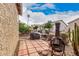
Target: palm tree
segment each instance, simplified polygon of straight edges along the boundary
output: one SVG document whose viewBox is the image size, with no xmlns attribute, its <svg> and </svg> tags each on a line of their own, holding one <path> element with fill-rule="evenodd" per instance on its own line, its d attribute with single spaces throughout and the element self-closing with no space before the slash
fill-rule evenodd
<svg viewBox="0 0 79 59">
<path fill-rule="evenodd" d="M 28 13 L 27 18 L 28 16 L 27 25 L 29 24 L 29 20 L 30 16 Z"/>
</svg>

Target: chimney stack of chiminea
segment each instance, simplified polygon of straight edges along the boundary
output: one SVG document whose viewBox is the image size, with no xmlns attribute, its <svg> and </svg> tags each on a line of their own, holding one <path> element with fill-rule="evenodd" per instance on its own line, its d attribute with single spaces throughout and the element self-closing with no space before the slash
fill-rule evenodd
<svg viewBox="0 0 79 59">
<path fill-rule="evenodd" d="M 55 37 L 59 37 L 60 35 L 60 23 L 58 22 L 56 23 L 55 24 Z"/>
</svg>

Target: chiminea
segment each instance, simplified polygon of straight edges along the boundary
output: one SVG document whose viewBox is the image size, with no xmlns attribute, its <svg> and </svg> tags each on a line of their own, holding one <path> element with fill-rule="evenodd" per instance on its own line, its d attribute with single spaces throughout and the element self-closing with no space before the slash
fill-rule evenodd
<svg viewBox="0 0 79 59">
<path fill-rule="evenodd" d="M 62 37 L 60 37 L 60 23 L 56 22 L 58 23 L 55 23 L 55 37 L 52 38 L 50 42 L 51 43 L 52 51 L 60 52 L 63 52 L 65 48 L 65 47 Z M 53 52 L 51 53 L 55 54 Z"/>
<path fill-rule="evenodd" d="M 60 43 L 57 42 L 58 38 L 59 40 L 60 34 L 60 23 L 56 22 L 58 23 L 55 23 L 55 36 L 52 37 L 50 41 L 50 46 L 52 47 L 55 42 L 55 45 Z M 54 41 L 54 42 L 53 43 L 53 41 Z"/>
<path fill-rule="evenodd" d="M 55 23 L 55 27 L 56 25 L 55 30 L 55 37 L 59 37 L 60 35 L 60 23 Z"/>
</svg>

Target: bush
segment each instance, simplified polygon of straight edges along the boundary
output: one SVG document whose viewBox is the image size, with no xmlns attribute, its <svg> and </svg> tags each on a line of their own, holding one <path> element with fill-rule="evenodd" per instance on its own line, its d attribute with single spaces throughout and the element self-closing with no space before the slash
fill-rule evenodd
<svg viewBox="0 0 79 59">
<path fill-rule="evenodd" d="M 19 32 L 24 33 L 26 33 L 30 31 L 30 26 L 29 26 L 24 23 L 19 23 Z"/>
</svg>

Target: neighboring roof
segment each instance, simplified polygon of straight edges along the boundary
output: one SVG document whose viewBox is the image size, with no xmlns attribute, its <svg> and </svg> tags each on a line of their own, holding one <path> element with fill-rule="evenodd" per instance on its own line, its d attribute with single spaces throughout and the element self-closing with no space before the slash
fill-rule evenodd
<svg viewBox="0 0 79 59">
<path fill-rule="evenodd" d="M 68 26 L 63 20 L 56 20 L 58 21 L 53 21 L 52 24 L 54 24 L 58 22 L 60 23 L 60 30 L 61 32 L 66 31 L 66 30 Z M 55 32 L 55 24 L 51 30 L 53 32 Z"/>
<path fill-rule="evenodd" d="M 56 20 L 58 21 L 53 21 L 53 23 L 60 22 L 64 23 L 67 27 L 68 25 L 62 20 Z"/>
<path fill-rule="evenodd" d="M 68 24 L 69 24 L 75 21 L 79 20 L 79 18 L 78 18 L 74 20 L 69 22 Z"/>
<path fill-rule="evenodd" d="M 16 7 L 17 7 L 18 14 L 22 15 L 22 4 L 20 3 L 16 3 Z"/>
</svg>

